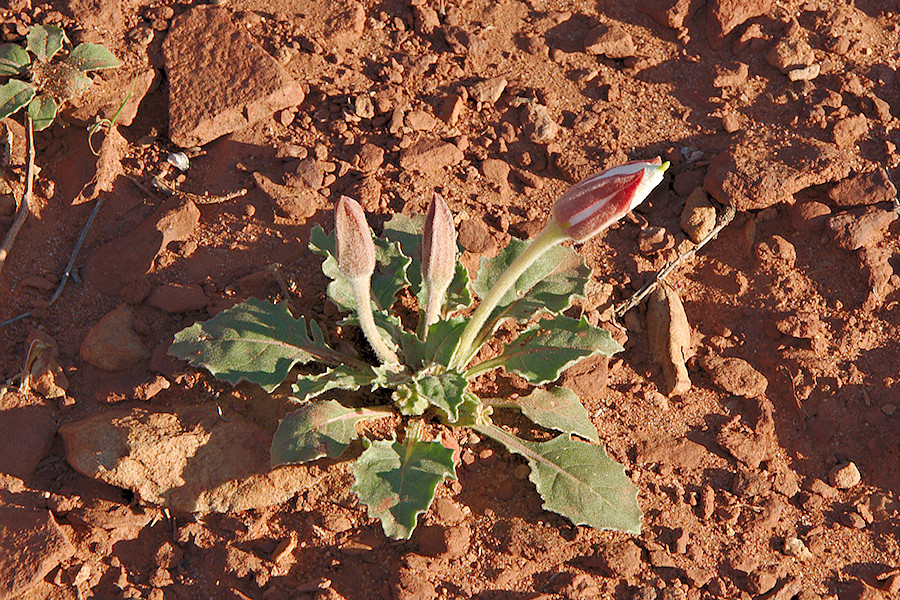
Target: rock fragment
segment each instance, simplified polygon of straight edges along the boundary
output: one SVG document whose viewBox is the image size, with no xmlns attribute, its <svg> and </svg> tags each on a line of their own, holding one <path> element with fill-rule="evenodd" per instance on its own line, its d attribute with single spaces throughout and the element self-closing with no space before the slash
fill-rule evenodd
<svg viewBox="0 0 900 600">
<path fill-rule="evenodd" d="M 90 364 L 107 371 L 118 371 L 123 370 L 150 356 L 149 351 L 133 328 L 133 317 L 131 308 L 127 304 L 122 304 L 114 310 L 106 315 L 89 330 L 81 346 L 80 351 L 82 358 Z"/>
<path fill-rule="evenodd" d="M 710 42 L 713 47 L 721 47 L 724 43 L 724 38 L 734 29 L 749 20 L 768 13 L 772 8 L 774 0 L 708 0 L 707 5 L 707 30 Z"/>
<path fill-rule="evenodd" d="M 852 461 L 835 466 L 829 473 L 829 478 L 831 485 L 839 489 L 849 489 L 857 485 L 861 480 L 861 475 L 856 465 Z"/>
<path fill-rule="evenodd" d="M 768 383 L 767 379 L 746 361 L 737 357 L 725 358 L 710 354 L 700 360 L 701 367 L 706 371 L 717 386 L 734 395 L 749 398 L 760 396 L 765 393 Z"/>
<path fill-rule="evenodd" d="M 692 241 L 698 243 L 706 237 L 715 227 L 717 215 L 715 207 L 709 201 L 706 194 L 702 188 L 696 188 L 687 199 L 681 215 L 680 226 Z"/>
<path fill-rule="evenodd" d="M 299 105 L 304 99 L 302 88 L 273 57 L 260 47 L 246 31 L 234 23 L 225 9 L 214 6 L 197 6 L 174 19 L 163 46 L 163 52 L 169 85 L 169 139 L 180 147 L 199 146 L 258 121 L 269 118 L 279 110 Z"/>
<path fill-rule="evenodd" d="M 28 480 L 49 451 L 57 429 L 57 415 L 38 398 L 31 394 L 21 394 L 16 391 L 8 391 L 4 394 L 0 394 L 0 438 L 4 442 L 0 447 L 0 472 Z"/>
<path fill-rule="evenodd" d="M 424 173 L 434 173 L 444 168 L 458 164 L 463 158 L 463 154 L 455 145 L 439 140 L 423 139 L 403 151 L 400 156 L 399 163 L 401 168 L 408 171 L 416 171 Z"/>
<path fill-rule="evenodd" d="M 864 205 L 871 205 L 894 200 L 897 195 L 897 190 L 883 167 L 864 173 L 857 173 L 835 184 L 828 192 L 829 199 L 837 205 L 843 207 L 848 207 Z"/>
<path fill-rule="evenodd" d="M 466 219 L 459 225 L 459 243 L 468 251 L 477 254 L 490 254 L 496 247 L 496 242 L 490 233 L 485 223 L 480 219 Z"/>
<path fill-rule="evenodd" d="M 647 316 L 648 337 L 652 351 L 657 361 L 662 365 L 666 386 L 666 393 L 670 396 L 685 394 L 692 386 L 685 362 L 690 352 L 691 330 L 681 300 L 674 288 L 662 282 L 648 299 Z"/>
<path fill-rule="evenodd" d="M 795 194 L 806 188 L 839 180 L 848 175 L 850 162 L 844 152 L 836 149 L 830 144 L 789 135 L 782 139 L 769 139 L 764 136 L 745 135 L 713 160 L 704 179 L 704 188 L 720 203 L 734 206 L 739 211 L 763 209 L 780 203 L 793 204 Z"/>
<path fill-rule="evenodd" d="M 546 144 L 555 139 L 559 129 L 559 126 L 550 114 L 549 110 L 546 106 L 535 103 L 529 103 L 522 112 L 521 121 L 525 136 L 531 141 L 538 144 Z"/>
<path fill-rule="evenodd" d="M 107 412 L 84 420 L 67 424 L 59 429 L 65 445 L 67 461 L 82 474 L 115 486 L 132 490 L 144 503 L 166 506 L 180 512 L 222 512 L 260 509 L 286 501 L 303 488 L 311 484 L 306 467 L 288 466 L 272 469 L 269 464 L 269 447 L 272 437 L 257 427 L 234 417 L 225 422 L 213 407 L 201 406 L 175 406 L 164 412 L 154 412 L 139 408 Z"/>
<path fill-rule="evenodd" d="M 580 566 L 599 570 L 604 576 L 609 577 L 629 579 L 636 576 L 642 568 L 641 549 L 634 541 L 630 540 L 602 543 L 595 548 L 593 554 L 582 558 L 577 561 Z"/>
<path fill-rule="evenodd" d="M 685 23 L 691 16 L 702 4 L 702 0 L 645 0 L 637 5 L 639 10 L 649 15 L 656 21 L 662 25 L 670 27 L 674 29 L 681 29 Z"/>
<path fill-rule="evenodd" d="M 494 104 L 500 99 L 509 82 L 504 77 L 495 77 L 478 82 L 468 88 L 469 97 L 479 104 Z"/>
<path fill-rule="evenodd" d="M 793 206 L 791 213 L 791 224 L 795 230 L 807 232 L 818 231 L 824 228 L 832 211 L 826 204 L 815 201 L 807 201 Z"/>
<path fill-rule="evenodd" d="M 74 555 L 75 549 L 50 512 L 46 510 L 36 510 L 15 506 L 0 506 L 0 598 L 7 600 L 19 598 L 40 581 L 57 566 Z"/>
<path fill-rule="evenodd" d="M 612 59 L 621 59 L 634 56 L 635 52 L 635 47 L 632 37 L 620 26 L 616 24 L 611 25 L 601 24 L 588 32 L 584 40 L 585 53 L 596 55 L 602 55 Z"/>
<path fill-rule="evenodd" d="M 201 286 L 194 284 L 177 284 L 172 283 L 159 286 L 153 289 L 147 301 L 149 305 L 171 314 L 175 314 L 201 310 L 207 307 L 209 301 Z"/>
<path fill-rule="evenodd" d="M 834 124 L 833 133 L 834 143 L 840 148 L 845 149 L 853 147 L 857 141 L 868 133 L 869 129 L 868 120 L 865 115 L 859 114 L 841 119 Z"/>
<path fill-rule="evenodd" d="M 805 41 L 797 39 L 783 39 L 778 42 L 766 56 L 768 62 L 786 74 L 794 70 L 812 65 L 815 59 L 812 48 Z"/>
<path fill-rule="evenodd" d="M 843 249 L 852 251 L 861 248 L 875 245 L 883 238 L 884 232 L 898 216 L 898 212 L 891 210 L 884 210 L 870 205 L 865 211 L 854 210 L 839 213 L 828 219 L 828 228 L 835 245 Z"/>
</svg>

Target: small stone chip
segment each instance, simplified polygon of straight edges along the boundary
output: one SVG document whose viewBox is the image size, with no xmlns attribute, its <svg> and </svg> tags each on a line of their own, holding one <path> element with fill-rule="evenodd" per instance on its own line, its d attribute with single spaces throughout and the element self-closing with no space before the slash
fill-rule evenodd
<svg viewBox="0 0 900 600">
<path fill-rule="evenodd" d="M 861 479 L 860 473 L 854 462 L 848 462 L 834 467 L 829 473 L 829 479 L 832 485 L 839 489 L 850 489 L 859 483 Z"/>
</svg>

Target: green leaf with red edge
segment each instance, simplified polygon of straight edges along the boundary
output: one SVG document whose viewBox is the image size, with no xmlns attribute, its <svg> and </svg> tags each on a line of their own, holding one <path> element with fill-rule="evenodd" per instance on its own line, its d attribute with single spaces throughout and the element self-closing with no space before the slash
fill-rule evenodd
<svg viewBox="0 0 900 600">
<path fill-rule="evenodd" d="M 271 445 L 270 457 L 272 465 L 277 465 L 309 462 L 326 456 L 333 458 L 340 456 L 351 442 L 358 437 L 356 426 L 360 421 L 382 418 L 391 415 L 390 411 L 356 408 L 346 408 L 334 400 L 304 403 L 300 408 L 284 417 L 279 423 Z"/>
<path fill-rule="evenodd" d="M 39 61 L 46 63 L 50 61 L 52 57 L 62 49 L 64 42 L 67 38 L 62 28 L 54 25 L 37 25 L 30 28 L 26 38 L 26 49 L 35 55 Z"/>
<path fill-rule="evenodd" d="M 8 117 L 29 104 L 35 95 L 35 89 L 27 83 L 16 79 L 11 79 L 6 83 L 0 86 L 0 119 Z"/>
<path fill-rule="evenodd" d="M 58 108 L 56 102 L 52 97 L 41 94 L 32 99 L 27 108 L 29 114 L 32 120 L 34 131 L 40 131 L 50 126 L 56 117 Z"/>
<path fill-rule="evenodd" d="M 416 526 L 418 516 L 427 510 L 432 503 L 437 485 L 446 478 L 456 478 L 453 450 L 438 442 L 422 442 L 409 428 L 404 443 L 392 440 L 378 441 L 363 440 L 367 447 L 354 465 L 355 480 L 352 489 L 366 506 L 369 516 L 380 519 L 385 535 L 397 539 L 409 539 Z"/>
<path fill-rule="evenodd" d="M 19 45 L 13 44 L 0 44 L 0 77 L 18 77 L 24 75 L 31 63 L 31 59 L 27 51 Z"/>
<path fill-rule="evenodd" d="M 66 57 L 65 62 L 78 69 L 83 72 L 120 67 L 121 63 L 109 50 L 102 45 L 89 43 L 83 43 L 73 49 L 71 53 Z"/>
<path fill-rule="evenodd" d="M 603 447 L 572 438 L 567 434 L 560 435 L 548 441 L 536 442 L 523 440 L 494 425 L 475 424 L 475 429 L 499 442 L 511 452 L 525 457 L 531 469 L 530 479 L 544 500 L 543 507 L 566 517 L 576 525 L 585 525 L 598 529 L 612 529 L 640 534 L 642 512 L 637 501 L 637 489 L 625 475 L 623 467 L 609 458 Z"/>
</svg>

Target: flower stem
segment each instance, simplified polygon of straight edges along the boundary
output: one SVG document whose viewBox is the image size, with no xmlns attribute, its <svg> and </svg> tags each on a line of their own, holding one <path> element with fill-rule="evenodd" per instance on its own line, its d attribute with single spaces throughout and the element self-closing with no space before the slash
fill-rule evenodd
<svg viewBox="0 0 900 600">
<path fill-rule="evenodd" d="M 502 274 L 472 315 L 466 327 L 461 335 L 460 341 L 449 362 L 449 369 L 462 369 L 478 349 L 472 347 L 483 327 L 500 301 L 526 270 L 543 254 L 552 247 L 569 238 L 563 229 L 557 224 L 555 220 L 551 220 L 514 261 L 507 268 Z"/>
<path fill-rule="evenodd" d="M 349 279 L 353 289 L 358 319 L 363 332 L 382 364 L 399 364 L 400 362 L 396 354 L 384 341 L 377 329 L 371 307 L 370 276 Z"/>
<path fill-rule="evenodd" d="M 423 316 L 420 330 L 421 334 L 420 336 L 423 340 L 427 338 L 428 328 L 439 320 L 445 301 L 446 292 L 449 287 L 450 281 L 441 287 L 429 285 L 426 288 L 427 297 L 425 314 Z"/>
</svg>

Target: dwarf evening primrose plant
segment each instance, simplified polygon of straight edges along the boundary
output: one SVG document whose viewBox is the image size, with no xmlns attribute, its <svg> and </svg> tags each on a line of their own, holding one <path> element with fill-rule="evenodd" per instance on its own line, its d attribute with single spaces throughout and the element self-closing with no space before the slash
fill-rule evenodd
<svg viewBox="0 0 900 600">
<path fill-rule="evenodd" d="M 327 456 L 337 458 L 358 435 L 356 423 L 399 413 L 409 420 L 402 439 L 362 440 L 364 449 L 355 462 L 353 490 L 391 538 L 410 538 L 419 515 L 429 508 L 440 481 L 456 477 L 455 450 L 438 441 L 424 440 L 422 420 L 434 418 L 448 427 L 470 427 L 525 458 L 531 469 L 530 477 L 548 508 L 577 524 L 639 532 L 641 515 L 636 489 L 600 445 L 597 431 L 575 393 L 563 387 L 538 388 L 555 382 L 564 370 L 584 357 L 614 354 L 622 349 L 605 330 L 562 314 L 583 293 L 591 272 L 576 251 L 558 244 L 569 239 L 580 243 L 599 233 L 640 203 L 659 184 L 668 165 L 658 158 L 611 168 L 573 186 L 554 204 L 552 221 L 529 243 L 514 240 L 494 258 L 483 260 L 474 279 L 457 261 L 458 249 L 452 215 L 443 200 L 436 194 L 425 217 L 394 215 L 384 226 L 383 237 L 374 240 L 358 202 L 342 196 L 335 208 L 335 235 L 327 235 L 318 225 L 311 233 L 310 249 L 324 257 L 322 270 L 331 280 L 326 294 L 348 316 L 339 325 L 358 325 L 372 348 L 377 364 L 332 348 L 316 322 L 293 317 L 286 306 L 251 299 L 178 333 L 169 353 L 209 370 L 214 376 L 231 383 L 252 381 L 270 392 L 286 380 L 295 364 L 318 363 L 325 372 L 298 375 L 290 388 L 299 408 L 280 421 L 271 448 L 272 464 L 305 463 Z M 501 367 L 535 386 L 531 394 L 515 399 L 480 398 L 470 384 L 479 375 Z M 541 428 L 558 433 L 544 441 L 523 440 L 493 422 L 494 411 L 517 410 Z M 335 389 L 356 390 L 391 389 L 391 404 L 358 408 L 320 397 Z M 479 358 L 479 351 L 508 319 L 523 324 L 517 336 L 492 358 Z M 415 297 L 420 308 L 418 327 L 411 332 L 390 309 L 403 289 Z M 471 315 L 472 292 L 482 300 Z"/>
</svg>

